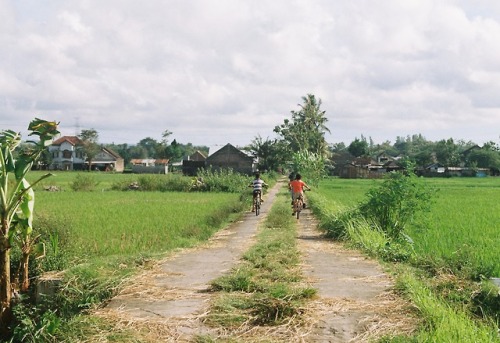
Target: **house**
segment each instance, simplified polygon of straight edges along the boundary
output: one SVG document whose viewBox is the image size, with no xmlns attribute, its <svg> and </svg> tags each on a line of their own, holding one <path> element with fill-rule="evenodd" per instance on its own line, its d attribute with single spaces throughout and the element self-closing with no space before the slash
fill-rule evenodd
<svg viewBox="0 0 500 343">
<path fill-rule="evenodd" d="M 132 168 L 132 172 L 140 174 L 168 174 L 168 169 L 169 159 L 131 159 Z"/>
<path fill-rule="evenodd" d="M 344 178 L 381 178 L 386 171 L 391 171 L 395 162 L 390 160 L 383 165 L 369 157 L 358 157 L 346 162 L 338 167 L 338 173 L 339 177 Z"/>
<path fill-rule="evenodd" d="M 48 148 L 51 159 L 51 163 L 48 169 L 57 170 L 84 170 L 88 169 L 88 163 L 84 154 L 83 143 L 81 139 L 76 136 L 62 136 L 53 142 Z M 92 161 L 92 169 L 97 170 L 122 172 L 124 169 L 124 160 L 115 152 L 110 149 L 103 147 L 102 146 L 100 152 L 96 155 Z"/>
<path fill-rule="evenodd" d="M 245 174 L 251 174 L 256 171 L 257 164 L 253 156 L 249 155 L 228 143 L 223 147 L 207 157 L 205 162 L 206 168 L 219 169 L 232 169 L 233 171 Z"/>
<path fill-rule="evenodd" d="M 199 169 L 205 168 L 206 157 L 203 153 L 198 150 L 194 153 L 186 158 L 182 161 L 182 171 L 184 175 L 193 176 L 197 175 Z"/>
<path fill-rule="evenodd" d="M 100 152 L 93 158 L 92 163 L 93 169 L 104 171 L 109 171 L 124 172 L 124 159 L 118 154 L 112 150 L 102 146 Z"/>
<path fill-rule="evenodd" d="M 56 170 L 83 170 L 85 166 L 85 160 L 83 150 L 79 148 L 83 146 L 83 142 L 76 136 L 63 136 L 52 142 L 48 149 L 51 160 L 49 167 L 49 169 Z"/>
</svg>

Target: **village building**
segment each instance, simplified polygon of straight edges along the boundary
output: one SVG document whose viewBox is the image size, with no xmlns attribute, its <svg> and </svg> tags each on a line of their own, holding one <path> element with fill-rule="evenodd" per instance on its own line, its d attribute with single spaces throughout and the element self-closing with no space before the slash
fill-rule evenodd
<svg viewBox="0 0 500 343">
<path fill-rule="evenodd" d="M 182 173 L 185 175 L 192 176 L 196 176 L 199 170 L 205 168 L 206 156 L 199 150 L 194 153 L 188 156 L 182 162 Z"/>
<path fill-rule="evenodd" d="M 140 174 L 167 174 L 169 165 L 169 159 L 132 159 L 130 162 L 132 166 L 132 172 Z"/>
<path fill-rule="evenodd" d="M 225 170 L 230 169 L 236 172 L 249 175 L 255 172 L 257 168 L 257 162 L 254 157 L 244 152 L 229 143 L 218 149 L 214 148 L 209 150 L 209 156 L 207 157 L 199 151 L 196 152 L 187 158 L 183 160 L 183 165 L 182 169 L 184 175 L 195 176 L 200 168 L 218 170 L 224 169 Z"/>
<path fill-rule="evenodd" d="M 83 143 L 77 136 L 63 136 L 53 142 L 48 148 L 51 161 L 49 167 L 52 170 L 88 170 L 88 163 L 84 154 Z M 101 146 L 101 149 L 91 162 L 92 163 L 91 170 L 112 171 L 123 172 L 124 168 L 124 160 L 120 156 L 120 155 L 110 149 Z"/>
<path fill-rule="evenodd" d="M 206 161 L 206 167 L 212 169 L 230 169 L 236 172 L 249 175 L 255 172 L 257 168 L 257 162 L 254 157 L 244 152 L 239 149 L 228 143 L 223 147 L 207 157 Z"/>
</svg>

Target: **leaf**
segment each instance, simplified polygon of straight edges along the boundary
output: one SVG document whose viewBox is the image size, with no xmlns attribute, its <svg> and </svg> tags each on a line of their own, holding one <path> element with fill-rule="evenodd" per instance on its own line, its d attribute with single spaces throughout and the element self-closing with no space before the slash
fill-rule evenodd
<svg viewBox="0 0 500 343">
<path fill-rule="evenodd" d="M 20 158 L 15 165 L 15 169 L 14 173 L 15 173 L 16 180 L 19 180 L 23 178 L 31 168 L 32 163 L 33 162 L 25 158 Z"/>
<path fill-rule="evenodd" d="M 33 253 L 36 259 L 42 258 L 45 257 L 46 253 L 46 248 L 44 243 L 42 242 L 38 242 L 40 243 L 35 244 L 32 249 L 32 253 Z"/>
<path fill-rule="evenodd" d="M 20 208 L 23 214 L 27 220 L 27 225 L 32 228 L 33 212 L 34 208 L 35 194 L 32 187 L 26 179 L 22 179 L 22 185 L 25 192 L 23 196 L 22 201 L 20 204 Z"/>
</svg>

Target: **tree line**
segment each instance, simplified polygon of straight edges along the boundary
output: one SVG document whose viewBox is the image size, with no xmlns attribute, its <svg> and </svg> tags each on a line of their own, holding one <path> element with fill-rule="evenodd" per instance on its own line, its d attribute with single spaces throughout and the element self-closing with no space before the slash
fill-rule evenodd
<svg viewBox="0 0 500 343">
<path fill-rule="evenodd" d="M 367 139 L 363 136 L 357 138 L 347 146 L 342 143 L 331 146 L 332 155 L 337 157 L 347 152 L 354 157 L 370 157 L 374 158 L 383 153 L 395 157 L 403 157 L 412 162 L 417 166 L 424 167 L 434 163 L 438 163 L 446 167 L 453 167 L 488 168 L 499 171 L 500 167 L 500 146 L 492 141 L 486 142 L 481 146 L 472 141 L 456 140 L 450 138 L 437 141 L 430 141 L 420 134 L 415 134 L 404 137 L 398 136 L 393 144 L 388 141 L 381 144 L 375 144 L 371 138 Z"/>
<path fill-rule="evenodd" d="M 343 142 L 332 144 L 328 143 L 325 136 L 330 131 L 327 125 L 328 120 L 325 111 L 321 109 L 322 101 L 311 94 L 301 97 L 302 102 L 297 105 L 299 109 L 290 111 L 290 117 L 273 128 L 274 138 L 264 138 L 258 135 L 246 146 L 241 149 L 258 158 L 258 169 L 263 170 L 302 170 L 320 177 L 322 173 L 333 173 L 336 164 L 348 162 L 359 157 L 376 159 L 378 155 L 384 153 L 393 157 L 403 157 L 417 166 L 424 167 L 436 162 L 444 166 L 458 166 L 476 168 L 489 168 L 496 171 L 500 170 L 500 146 L 491 140 L 480 146 L 475 142 L 450 138 L 434 141 L 427 140 L 421 133 L 405 136 L 397 136 L 394 142 L 375 143 L 372 138 L 361 135 L 347 145 Z M 167 159 L 171 162 L 178 162 L 198 151 L 208 156 L 209 150 L 208 146 L 196 146 L 191 143 L 183 144 L 174 139 L 170 142 L 170 138 L 173 133 L 164 129 L 160 141 L 148 136 L 134 145 L 128 144 L 98 144 L 98 131 L 93 129 L 81 130 L 79 137 L 83 142 L 84 155 L 90 160 L 100 151 L 101 146 L 111 149 L 123 157 L 126 166 L 134 159 Z M 42 160 L 49 165 L 50 157 L 48 153 L 42 156 Z"/>
</svg>

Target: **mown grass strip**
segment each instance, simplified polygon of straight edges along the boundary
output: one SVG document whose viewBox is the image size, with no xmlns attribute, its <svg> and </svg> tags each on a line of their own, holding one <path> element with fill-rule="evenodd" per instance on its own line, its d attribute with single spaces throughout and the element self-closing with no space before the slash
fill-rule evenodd
<svg viewBox="0 0 500 343">
<path fill-rule="evenodd" d="M 235 329 L 241 329 L 245 324 L 266 326 L 279 325 L 302 313 L 305 301 L 316 294 L 316 290 L 304 284 L 299 266 L 300 255 L 296 245 L 296 232 L 297 226 L 293 217 L 291 218 L 287 192 L 279 195 L 267 218 L 264 227 L 259 231 L 257 243 L 245 253 L 240 264 L 228 274 L 217 279 L 212 282 L 212 289 L 218 293 L 213 302 L 206 322 L 210 325 L 228 330 Z"/>
</svg>

